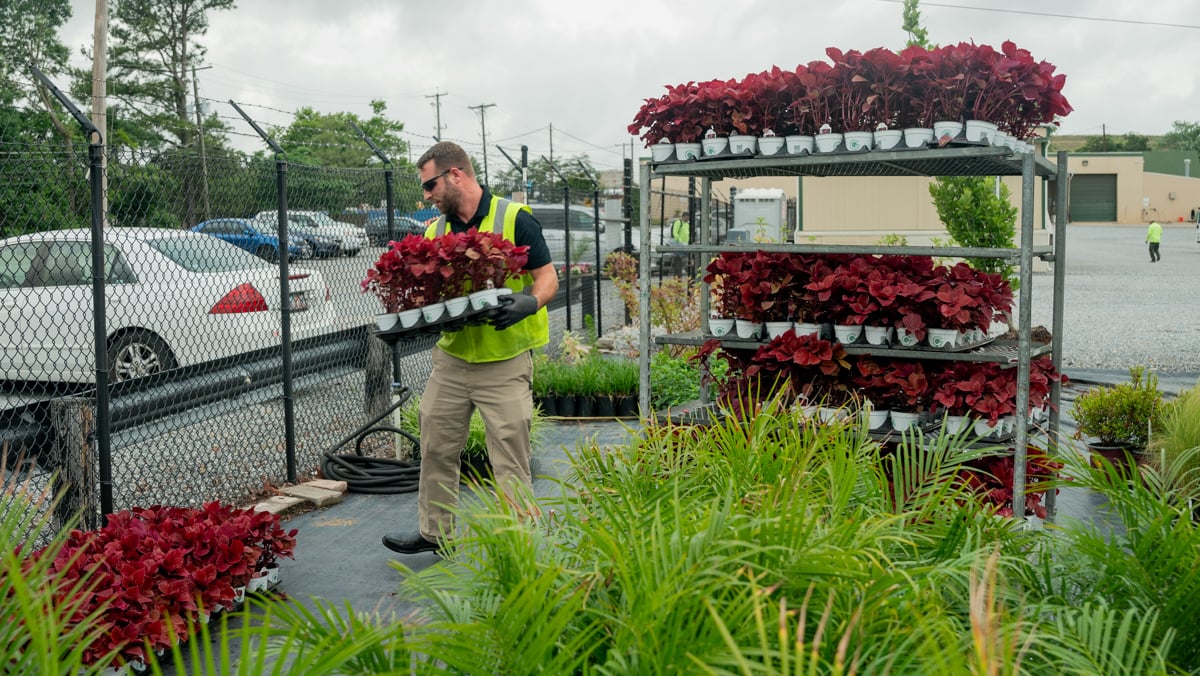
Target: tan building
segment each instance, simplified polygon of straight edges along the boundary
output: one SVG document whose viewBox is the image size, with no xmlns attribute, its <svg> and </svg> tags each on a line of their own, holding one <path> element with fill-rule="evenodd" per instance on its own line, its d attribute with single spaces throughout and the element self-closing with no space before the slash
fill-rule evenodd
<svg viewBox="0 0 1200 676">
<path fill-rule="evenodd" d="M 1165 222 L 1195 221 L 1200 208 L 1200 160 L 1195 153 L 1173 152 L 1133 152 L 1129 153 L 1071 153 L 1068 167 L 1071 177 L 1070 222 L 1109 223 L 1148 223 L 1152 218 Z"/>
<path fill-rule="evenodd" d="M 712 182 L 713 192 L 727 203 L 731 188 L 779 188 L 786 194 L 794 220 L 788 227 L 798 228 L 811 243 L 873 244 L 891 236 L 903 236 L 910 245 L 923 245 L 948 238 L 929 195 L 930 178 L 863 177 L 859 178 L 833 177 L 766 177 Z M 1141 152 L 1135 153 L 1073 153 L 1068 156 L 1070 222 L 1105 223 L 1146 223 L 1152 218 L 1165 222 L 1196 221 L 1200 214 L 1200 178 L 1190 175 L 1193 170 L 1200 176 L 1200 160 L 1195 153 Z M 1042 205 L 1034 215 L 1035 244 L 1048 244 L 1052 209 L 1046 193 L 1053 194 L 1053 183 L 1035 182 L 1035 204 Z M 669 177 L 665 182 L 654 180 L 652 190 L 675 195 L 687 195 L 687 178 Z M 1020 210 L 1020 176 L 999 178 L 1008 188 L 1012 203 Z M 687 201 L 666 198 L 667 219 Z M 652 213 L 660 201 L 656 195 Z"/>
</svg>

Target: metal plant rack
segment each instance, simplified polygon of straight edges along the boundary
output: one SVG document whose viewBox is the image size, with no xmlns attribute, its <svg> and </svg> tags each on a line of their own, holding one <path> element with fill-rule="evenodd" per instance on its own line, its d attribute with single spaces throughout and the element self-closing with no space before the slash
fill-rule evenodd
<svg viewBox="0 0 1200 676">
<path fill-rule="evenodd" d="M 641 195 L 650 194 L 651 179 L 669 176 L 696 177 L 703 181 L 700 188 L 702 220 L 696 245 L 641 247 L 639 279 L 640 406 L 642 411 L 650 411 L 649 355 L 651 346 L 649 297 L 651 256 L 663 253 L 709 253 L 747 251 L 927 256 L 1006 259 L 1019 267 L 1017 340 L 1000 339 L 964 352 L 855 344 L 846 347 L 847 353 L 919 359 L 996 362 L 1018 369 L 1016 419 L 1028 421 L 1031 360 L 1049 353 L 1055 369 L 1061 373 L 1067 194 L 1066 153 L 1058 153 L 1055 164 L 1035 153 L 1018 153 L 1005 147 L 963 142 L 945 147 L 845 153 L 761 156 L 724 156 L 681 162 L 648 163 L 640 173 Z M 1021 176 L 1021 217 L 1018 248 L 1000 248 L 787 244 L 741 245 L 715 244 L 710 230 L 712 180 L 767 177 L 863 177 Z M 1032 273 L 1034 257 L 1054 262 L 1052 336 L 1050 344 L 1035 344 L 1031 338 Z M 1052 246 L 1034 246 L 1035 180 L 1056 179 L 1054 234 Z M 1013 506 L 1024 505 L 1029 427 L 1019 424 L 1013 437 L 1014 453 Z M 657 337 L 658 344 L 701 345 L 708 339 L 709 293 L 701 292 L 702 330 Z M 1049 451 L 1054 452 L 1059 428 L 1061 385 L 1054 382 L 1051 391 L 1051 410 L 1047 428 Z M 641 242 L 650 242 L 650 201 L 642 199 L 640 213 Z M 753 349 L 762 343 L 723 337 L 723 345 Z M 1051 490 L 1046 496 L 1047 508 L 1053 520 L 1056 498 Z"/>
</svg>

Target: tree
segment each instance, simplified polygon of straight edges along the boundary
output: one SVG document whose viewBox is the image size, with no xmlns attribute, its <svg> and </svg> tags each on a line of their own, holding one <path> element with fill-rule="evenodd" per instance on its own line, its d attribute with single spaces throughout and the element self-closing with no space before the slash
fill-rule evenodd
<svg viewBox="0 0 1200 676">
<path fill-rule="evenodd" d="M 181 150 L 198 151 L 197 127 L 188 102 L 192 97 L 191 80 L 193 69 L 203 63 L 206 50 L 198 41 L 208 30 L 208 11 L 233 10 L 235 0 L 113 0 L 110 28 L 109 68 L 107 94 L 116 103 L 109 112 L 114 121 L 109 136 L 140 147 L 157 151 Z M 185 223 L 195 223 L 201 194 L 200 178 L 203 170 L 195 161 L 178 167 L 187 174 L 180 177 L 185 207 L 182 216 Z M 209 131 L 206 140 L 223 127 L 211 120 L 204 125 Z"/>
<path fill-rule="evenodd" d="M 206 50 L 198 41 L 208 30 L 208 11 L 233 10 L 235 0 L 114 0 L 110 26 L 109 84 L 108 92 L 128 121 L 143 126 L 151 133 L 135 137 L 154 148 L 170 147 L 189 148 L 194 142 L 195 123 L 190 106 L 192 69 L 203 63 Z"/>
<path fill-rule="evenodd" d="M 1128 132 L 1122 136 L 1089 136 L 1075 152 L 1140 152 L 1149 150 L 1149 138 L 1132 132 Z"/>
<path fill-rule="evenodd" d="M 530 160 L 527 175 L 532 187 L 528 199 L 532 202 L 561 202 L 563 182 L 546 158 L 539 158 Z M 554 165 L 565 178 L 572 191 L 585 192 L 590 195 L 593 190 L 592 181 L 580 167 L 581 162 L 592 177 L 598 175 L 586 154 L 558 159 Z M 492 189 L 499 194 L 526 191 L 521 181 L 521 170 L 515 166 L 510 169 L 494 174 Z"/>
<path fill-rule="evenodd" d="M 1172 130 L 1163 136 L 1164 149 L 1196 152 L 1200 152 L 1200 123 L 1180 121 L 1174 121 Z"/>
<path fill-rule="evenodd" d="M 405 124 L 383 116 L 387 106 L 382 100 L 372 100 L 373 117 L 363 121 L 355 114 L 343 112 L 323 115 L 309 106 L 298 109 L 294 120 L 287 128 L 272 130 L 291 160 L 323 167 L 360 168 L 375 165 L 379 160 L 368 144 L 361 139 L 354 130 L 354 125 L 358 126 L 367 137 L 387 155 L 394 165 L 405 163 L 408 150 L 408 143 L 400 137 Z"/>
<path fill-rule="evenodd" d="M 998 195 L 996 179 L 988 177 L 961 176 L 957 177 L 942 177 L 931 183 L 929 189 L 939 216 L 954 244 L 969 247 L 994 248 L 1011 248 L 1014 242 L 1017 208 L 1011 204 L 1009 191 L 1006 185 L 999 183 Z M 991 273 L 1000 273 L 1015 289 L 1017 284 L 1012 265 L 1002 259 L 966 259 L 972 267 Z"/>
<path fill-rule="evenodd" d="M 928 39 L 926 30 L 921 25 L 921 19 L 918 5 L 920 0 L 904 0 L 903 9 L 903 21 L 902 28 L 908 36 L 906 47 L 914 45 L 929 48 L 935 47 Z"/>
<path fill-rule="evenodd" d="M 59 106 L 40 82 L 34 79 L 30 66 L 36 66 L 51 79 L 68 72 L 68 50 L 56 34 L 71 16 L 70 0 L 6 0 L 0 3 L 0 106 L 16 106 L 23 102 L 45 113 L 63 138 L 70 139 L 71 133 L 58 117 Z M 44 116 L 38 121 L 46 123 Z"/>
</svg>

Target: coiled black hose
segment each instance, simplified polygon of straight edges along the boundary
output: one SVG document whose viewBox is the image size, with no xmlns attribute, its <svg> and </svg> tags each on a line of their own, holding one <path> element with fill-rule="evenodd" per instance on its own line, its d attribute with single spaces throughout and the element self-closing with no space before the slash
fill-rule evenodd
<svg viewBox="0 0 1200 676">
<path fill-rule="evenodd" d="M 412 446 L 415 456 L 419 458 L 419 440 L 409 432 L 390 425 L 376 425 L 409 400 L 412 391 L 405 387 L 397 392 L 397 400 L 383 412 L 344 438 L 324 453 L 321 468 L 323 476 L 328 479 L 346 481 L 349 492 L 379 494 L 397 494 L 417 491 L 420 467 L 419 460 L 407 461 L 390 458 L 380 458 L 364 456 L 362 450 L 363 441 L 373 433 L 392 433 L 405 438 Z M 339 454 L 335 452 L 351 441 L 355 440 L 355 454 Z"/>
</svg>

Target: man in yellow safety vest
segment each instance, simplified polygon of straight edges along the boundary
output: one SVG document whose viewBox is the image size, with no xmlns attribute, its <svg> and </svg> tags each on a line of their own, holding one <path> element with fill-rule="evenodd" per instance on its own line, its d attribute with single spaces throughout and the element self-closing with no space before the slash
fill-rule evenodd
<svg viewBox="0 0 1200 676">
<path fill-rule="evenodd" d="M 1151 262 L 1157 262 L 1161 259 L 1160 252 L 1160 246 L 1162 234 L 1162 226 L 1156 221 L 1151 221 L 1148 227 L 1146 238 L 1148 245 Z"/>
<path fill-rule="evenodd" d="M 383 535 L 383 545 L 401 554 L 444 550 L 454 533 L 453 511 L 458 499 L 461 452 L 468 437 L 473 411 L 478 410 L 485 424 L 488 455 L 492 464 L 496 490 L 507 497 L 532 496 L 530 425 L 532 420 L 532 351 L 549 343 L 547 304 L 558 290 L 558 278 L 540 226 L 528 206 L 497 197 L 478 183 L 469 157 L 459 145 L 444 141 L 431 146 L 416 163 L 425 200 L 437 206 L 442 216 L 428 228 L 426 236 L 434 237 L 447 231 L 462 232 L 474 227 L 481 231 L 500 232 L 518 246 L 528 246 L 528 261 L 522 275 L 506 284 L 513 292 L 490 325 L 468 326 L 454 332 L 443 332 L 432 354 L 432 369 L 419 404 L 421 462 L 418 489 L 419 529 Z"/>
</svg>

